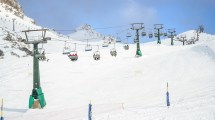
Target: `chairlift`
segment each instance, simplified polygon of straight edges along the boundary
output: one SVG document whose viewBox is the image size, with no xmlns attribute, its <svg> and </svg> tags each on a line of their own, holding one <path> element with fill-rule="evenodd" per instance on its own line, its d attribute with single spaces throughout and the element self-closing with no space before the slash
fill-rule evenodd
<svg viewBox="0 0 215 120">
<path fill-rule="evenodd" d="M 68 54 L 68 56 L 71 60 L 72 61 L 77 61 L 78 59 L 78 55 L 76 49 L 76 42 L 75 44 L 74 42 L 75 46 L 74 50 L 69 53 L 71 54 Z"/>
<path fill-rule="evenodd" d="M 151 33 L 149 33 L 149 38 L 152 38 L 153 36 L 153 34 Z"/>
<path fill-rule="evenodd" d="M 117 43 L 120 43 L 121 41 L 120 37 L 119 39 L 118 37 L 116 40 Z"/>
<path fill-rule="evenodd" d="M 87 44 L 85 48 L 85 51 L 92 51 L 92 46 L 88 44 Z"/>
<path fill-rule="evenodd" d="M 71 51 L 70 47 L 64 47 L 63 52 L 63 54 L 70 54 Z"/>
<path fill-rule="evenodd" d="M 161 32 L 159 34 L 160 36 L 164 36 L 162 35 L 165 33 Z"/>
<path fill-rule="evenodd" d="M 116 57 L 117 56 L 117 52 L 115 48 L 112 48 L 110 51 L 111 56 L 115 56 Z"/>
<path fill-rule="evenodd" d="M 110 51 L 111 56 L 115 56 L 116 57 L 117 56 L 117 52 L 115 48 L 115 43 L 114 45 L 114 49 L 113 47 Z"/>
<path fill-rule="evenodd" d="M 146 36 L 146 32 L 144 30 L 142 33 L 142 36 Z"/>
<path fill-rule="evenodd" d="M 177 35 L 176 40 L 180 40 L 179 35 L 178 37 Z"/>
<path fill-rule="evenodd" d="M 126 37 L 129 38 L 127 37 L 131 37 L 131 33 L 127 33 Z"/>
<path fill-rule="evenodd" d="M 100 52 L 99 51 L 95 51 L 93 54 L 94 61 L 95 60 L 100 60 Z"/>
<path fill-rule="evenodd" d="M 124 44 L 124 49 L 127 50 L 129 50 L 129 45 L 127 43 L 125 46 Z"/>
<path fill-rule="evenodd" d="M 167 35 L 166 31 L 165 33 L 164 31 L 163 36 L 166 37 Z"/>
<path fill-rule="evenodd" d="M 66 40 L 65 43 L 63 50 L 63 54 L 70 54 L 71 50 L 69 46 L 66 45 Z"/>
<path fill-rule="evenodd" d="M 45 61 L 46 59 L 45 53 L 45 49 L 43 48 L 39 48 L 38 50 L 38 54 L 37 52 L 36 56 L 39 60 L 40 61 Z"/>
<path fill-rule="evenodd" d="M 88 43 L 88 38 L 87 40 L 87 44 L 85 48 L 85 51 L 91 51 L 92 50 L 92 46 L 89 44 Z"/>
<path fill-rule="evenodd" d="M 102 47 L 108 47 L 109 46 L 108 42 L 104 42 L 102 45 Z"/>
<path fill-rule="evenodd" d="M 154 33 L 154 36 L 157 37 L 158 37 L 158 33 Z"/>
<path fill-rule="evenodd" d="M 172 38 L 172 35 L 168 35 L 168 38 Z"/>
<path fill-rule="evenodd" d="M 94 52 L 93 55 L 94 60 L 100 60 L 100 54 L 99 49 L 99 45 L 97 45 L 98 47 L 97 51 Z"/>
<path fill-rule="evenodd" d="M 77 61 L 78 60 L 78 56 L 77 51 L 74 50 L 73 52 L 72 50 L 68 56 L 71 60 L 72 61 Z"/>
<path fill-rule="evenodd" d="M 122 47 L 126 50 L 130 49 L 129 48 L 128 41 L 128 36 L 127 39 L 125 40 L 127 40 L 125 45 Z"/>
<path fill-rule="evenodd" d="M 136 42 L 138 41 L 135 37 L 134 42 L 134 43 L 138 43 Z"/>
</svg>

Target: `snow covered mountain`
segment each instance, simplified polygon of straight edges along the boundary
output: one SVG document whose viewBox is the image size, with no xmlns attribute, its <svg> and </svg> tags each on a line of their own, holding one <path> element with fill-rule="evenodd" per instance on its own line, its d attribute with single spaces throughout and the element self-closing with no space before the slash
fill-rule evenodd
<svg viewBox="0 0 215 120">
<path fill-rule="evenodd" d="M 23 18 L 24 18 L 25 15 L 23 10 L 21 6 L 18 2 L 17 0 L 0 0 L 1 5 L 5 10 L 10 12 L 11 13 L 12 13 L 18 17 Z M 34 23 L 34 21 L 31 22 Z"/>
<path fill-rule="evenodd" d="M 93 29 L 90 25 L 86 24 L 82 24 L 84 25 L 81 25 L 75 29 L 73 33 L 69 34 L 69 38 L 70 37 L 73 39 L 81 41 L 86 42 L 87 40 L 91 42 L 100 41 L 104 39 L 108 39 L 108 36 L 102 35 L 104 34 L 99 33 Z"/>
</svg>

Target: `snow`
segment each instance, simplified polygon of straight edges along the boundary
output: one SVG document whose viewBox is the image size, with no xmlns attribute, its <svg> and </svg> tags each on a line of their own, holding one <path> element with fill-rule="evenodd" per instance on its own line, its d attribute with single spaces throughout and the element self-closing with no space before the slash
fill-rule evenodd
<svg viewBox="0 0 215 120">
<path fill-rule="evenodd" d="M 28 98 L 31 93 L 32 85 L 32 57 L 15 59 L 12 55 L 7 59 L 0 60 L 4 64 L 1 67 L 1 89 L 0 95 L 5 99 L 5 109 L 4 113 L 5 119 L 16 119 L 21 120 L 50 118 L 48 120 L 67 119 L 87 119 L 88 102 L 92 99 L 93 111 L 93 118 L 98 120 L 107 119 L 116 120 L 142 119 L 140 120 L 157 119 L 170 120 L 174 119 L 178 120 L 201 119 L 214 120 L 215 101 L 214 92 L 215 81 L 214 80 L 215 76 L 214 47 L 210 45 L 215 43 L 215 41 L 206 42 L 199 44 L 187 46 L 143 45 L 141 47 L 143 54 L 142 58 L 134 58 L 135 49 L 135 45 L 130 45 L 130 51 L 123 50 L 121 44 L 117 44 L 118 57 L 111 57 L 108 49 L 101 49 L 101 61 L 94 61 L 92 57 L 92 52 L 86 52 L 82 51 L 78 52 L 79 56 L 79 60 L 75 62 L 71 62 L 68 57 L 59 53 L 54 53 L 48 54 L 49 62 L 40 62 L 41 82 L 47 104 L 46 108 L 39 110 L 32 110 L 27 108 L 28 102 Z M 166 83 L 169 82 L 170 101 L 171 105 L 169 109 L 165 104 Z"/>
<path fill-rule="evenodd" d="M 176 41 L 174 46 L 170 46 L 170 39 L 166 39 L 162 40 L 162 44 L 158 45 L 154 42 L 141 44 L 141 49 L 143 56 L 135 59 L 136 45 L 131 43 L 127 51 L 123 49 L 123 44 L 116 43 L 117 56 L 113 58 L 110 54 L 110 50 L 114 45 L 112 44 L 105 48 L 100 47 L 101 60 L 97 61 L 93 60 L 93 52 L 97 50 L 97 45 L 102 45 L 103 41 L 99 41 L 89 42 L 89 44 L 94 45 L 92 51 L 84 52 L 86 42 L 73 39 L 69 42 L 70 47 L 74 47 L 72 43 L 77 43 L 77 49 L 79 57 L 78 61 L 72 62 L 67 56 L 62 54 L 62 50 L 64 45 L 64 40 L 69 40 L 65 36 L 61 37 L 51 30 L 47 35 L 54 38 L 44 45 L 49 61 L 40 62 L 40 76 L 41 84 L 47 104 L 45 108 L 41 109 L 28 109 L 28 102 L 33 86 L 33 61 L 32 57 L 22 57 L 18 58 L 14 56 L 7 54 L 0 61 L 0 98 L 4 98 L 4 108 L 3 115 L 6 120 L 39 120 L 47 119 L 50 120 L 84 120 L 88 119 L 88 104 L 92 101 L 92 115 L 94 120 L 188 120 L 214 120 L 215 118 L 215 60 L 215 36 L 204 33 L 200 33 L 200 39 L 196 44 L 183 46 L 181 42 Z M 31 26 L 36 28 L 40 27 L 17 18 L 17 23 L 22 25 L 16 27 L 18 32 Z M 6 30 L 13 32 L 10 26 L 10 22 L 0 20 L 2 26 L 1 34 Z M 167 82 L 169 83 L 170 103 L 170 108 L 166 107 L 166 86 Z M 188 31 L 184 33 L 188 36 L 193 36 L 193 31 Z M 0 44 L 7 43 L 1 36 Z M 0 47 L 4 51 L 8 51 L 4 49 L 12 49 L 9 43 L 9 48 Z M 3 13 L 0 13 L 0 17 L 5 19 Z M 38 34 L 33 34 L 33 36 L 38 36 Z M 19 50 L 15 52 L 21 54 Z"/>
</svg>

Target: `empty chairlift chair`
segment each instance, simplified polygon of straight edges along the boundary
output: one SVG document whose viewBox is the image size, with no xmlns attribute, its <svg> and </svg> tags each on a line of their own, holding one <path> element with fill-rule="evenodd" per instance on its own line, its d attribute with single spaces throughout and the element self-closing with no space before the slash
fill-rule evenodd
<svg viewBox="0 0 215 120">
<path fill-rule="evenodd" d="M 108 47 L 109 46 L 108 42 L 104 42 L 102 45 L 102 47 Z"/>
<path fill-rule="evenodd" d="M 69 47 L 64 47 L 63 52 L 63 54 L 70 54 L 71 51 Z"/>
<path fill-rule="evenodd" d="M 71 50 L 69 46 L 66 45 L 66 41 L 65 40 L 65 45 L 63 49 L 63 54 L 68 54 L 66 55 L 70 54 Z"/>
<path fill-rule="evenodd" d="M 121 41 L 120 37 L 119 39 L 118 37 L 116 40 L 117 43 L 120 43 Z"/>
<path fill-rule="evenodd" d="M 88 44 L 87 44 L 85 48 L 85 51 L 92 51 L 92 46 Z"/>
<path fill-rule="evenodd" d="M 87 40 L 87 44 L 85 48 L 85 51 L 92 51 L 92 47 L 89 43 L 88 45 L 88 38 Z"/>
<path fill-rule="evenodd" d="M 103 39 L 102 47 L 108 47 L 109 45 L 109 44 L 105 37 Z"/>
</svg>

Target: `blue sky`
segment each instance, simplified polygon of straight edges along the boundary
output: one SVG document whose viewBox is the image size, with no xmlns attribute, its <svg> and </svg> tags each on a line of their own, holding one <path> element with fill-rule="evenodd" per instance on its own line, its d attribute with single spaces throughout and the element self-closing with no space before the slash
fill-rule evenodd
<svg viewBox="0 0 215 120">
<path fill-rule="evenodd" d="M 122 33 L 124 37 L 126 33 L 120 32 L 131 27 L 130 24 L 136 22 L 144 22 L 146 30 L 150 30 L 153 26 L 155 24 L 159 23 L 164 24 L 164 29 L 175 28 L 178 34 L 179 33 L 192 29 L 196 29 L 200 25 L 204 25 L 207 33 L 215 34 L 215 0 L 18 0 L 22 6 L 24 10 L 26 15 L 36 20 L 36 23 L 43 26 L 59 30 L 71 30 L 78 26 L 82 24 L 90 24 L 94 28 L 102 28 L 113 27 L 115 28 L 103 29 L 97 29 L 98 32 L 105 34 L 109 34 L 116 35 L 116 33 Z M 61 31 L 61 33 L 68 34 L 69 32 Z"/>
</svg>

